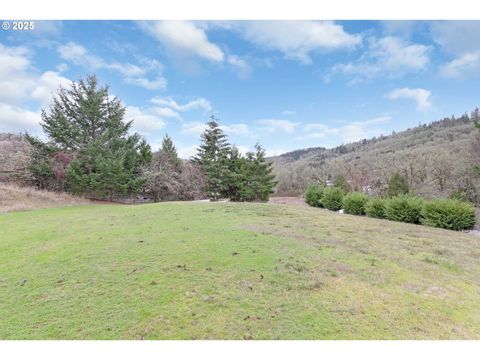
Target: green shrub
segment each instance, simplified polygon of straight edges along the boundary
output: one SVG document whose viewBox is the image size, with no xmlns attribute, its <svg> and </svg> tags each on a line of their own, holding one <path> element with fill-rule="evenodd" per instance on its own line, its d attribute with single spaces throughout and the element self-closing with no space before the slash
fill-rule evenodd
<svg viewBox="0 0 480 360">
<path fill-rule="evenodd" d="M 454 199 L 438 199 L 426 202 L 423 206 L 421 214 L 422 218 L 421 220 L 422 224 L 430 226 L 454 230 L 463 230 L 472 229 L 475 225 L 476 219 L 474 207 L 470 203 L 461 201 Z"/>
<path fill-rule="evenodd" d="M 463 191 L 456 189 L 457 190 L 453 190 L 448 197 L 449 199 L 456 200 L 463 202 L 464 202 L 468 201 L 467 196 L 464 191 Z"/>
<path fill-rule="evenodd" d="M 312 184 L 308 187 L 304 197 L 307 204 L 314 207 L 323 207 L 322 203 L 322 199 L 324 192 L 325 189 L 323 185 L 316 183 L 318 184 Z"/>
<path fill-rule="evenodd" d="M 410 192 L 410 188 L 408 184 L 408 182 L 406 178 L 397 172 L 389 179 L 388 184 L 388 196 L 392 197 L 404 194 L 409 194 Z"/>
<path fill-rule="evenodd" d="M 342 189 L 337 187 L 327 187 L 329 188 L 325 188 L 323 196 L 322 201 L 323 206 L 328 209 L 334 211 L 340 210 L 342 208 L 343 204 L 343 195 L 344 193 Z"/>
<path fill-rule="evenodd" d="M 367 216 L 375 218 L 381 218 L 379 219 L 385 218 L 385 206 L 386 200 L 382 198 L 378 197 L 374 197 L 374 198 L 369 199 L 365 206 L 365 211 Z"/>
<path fill-rule="evenodd" d="M 369 199 L 367 195 L 359 192 L 353 192 L 346 195 L 343 200 L 343 205 L 345 213 L 355 215 L 365 215 L 365 206 Z"/>
<path fill-rule="evenodd" d="M 400 196 L 393 197 L 386 200 L 385 209 L 385 214 L 387 219 L 391 220 L 404 222 L 418 224 L 420 223 L 423 201 L 422 199 L 407 195 L 398 195 Z"/>
<path fill-rule="evenodd" d="M 335 180 L 333 184 L 336 188 L 337 187 L 341 188 L 344 192 L 348 192 L 349 188 L 348 184 L 344 175 L 338 175 Z"/>
</svg>

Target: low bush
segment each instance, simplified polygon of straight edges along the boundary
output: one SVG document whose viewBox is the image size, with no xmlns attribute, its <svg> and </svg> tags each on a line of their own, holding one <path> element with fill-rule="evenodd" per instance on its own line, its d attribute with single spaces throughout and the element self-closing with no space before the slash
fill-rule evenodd
<svg viewBox="0 0 480 360">
<path fill-rule="evenodd" d="M 400 195 L 387 199 L 385 205 L 385 215 L 387 219 L 391 220 L 404 222 L 418 224 L 420 224 L 422 207 L 424 202 L 423 199 L 407 195 Z"/>
<path fill-rule="evenodd" d="M 474 207 L 470 203 L 461 201 L 454 199 L 438 199 L 430 201 L 424 203 L 421 213 L 422 218 L 421 223 L 425 225 L 442 228 L 453 230 L 465 230 L 472 229 L 475 225 L 476 220 Z"/>
<path fill-rule="evenodd" d="M 386 200 L 382 198 L 378 197 L 376 197 L 369 199 L 369 200 L 365 205 L 365 211 L 366 215 L 373 218 L 377 218 L 381 219 L 385 218 L 385 206 Z"/>
<path fill-rule="evenodd" d="M 459 190 L 457 189 L 458 190 L 453 190 L 448 197 L 449 199 L 456 200 L 463 202 L 467 202 L 468 200 L 467 196 L 464 191 Z"/>
<path fill-rule="evenodd" d="M 327 187 L 329 188 L 325 188 L 323 195 L 322 201 L 322 205 L 326 208 L 333 211 L 337 211 L 341 209 L 343 205 L 343 199 L 344 193 L 342 189 L 337 187 Z"/>
<path fill-rule="evenodd" d="M 355 215 L 365 215 L 365 206 L 369 199 L 367 195 L 359 192 L 351 192 L 346 195 L 343 200 L 343 206 L 345 213 Z"/>
<path fill-rule="evenodd" d="M 323 207 L 322 202 L 322 200 L 325 188 L 320 184 L 311 184 L 307 189 L 307 190 L 304 196 L 305 200 L 306 203 L 311 206 L 316 207 Z"/>
</svg>

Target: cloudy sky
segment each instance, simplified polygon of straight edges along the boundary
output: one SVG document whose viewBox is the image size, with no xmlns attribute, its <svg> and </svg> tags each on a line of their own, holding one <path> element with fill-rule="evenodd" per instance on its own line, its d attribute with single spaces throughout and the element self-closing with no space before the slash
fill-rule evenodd
<svg viewBox="0 0 480 360">
<path fill-rule="evenodd" d="M 460 115 L 480 105 L 480 22 L 456 21 L 439 22 L 389 21 L 210 21 L 206 22 L 174 21 L 143 22 L 115 21 L 36 21 L 34 31 L 0 30 L 0 132 L 24 132 L 41 133 L 39 125 L 41 109 L 47 109 L 52 97 L 59 85 L 67 86 L 70 81 L 95 73 L 102 84 L 109 84 L 111 94 L 120 98 L 126 107 L 128 119 L 134 119 L 134 130 L 144 135 L 156 149 L 167 132 L 174 140 L 182 157 L 193 155 L 205 122 L 213 111 L 230 137 L 230 141 L 246 152 L 259 140 L 271 155 L 312 146 L 334 147 L 339 144 L 389 133 L 455 114 Z"/>
</svg>

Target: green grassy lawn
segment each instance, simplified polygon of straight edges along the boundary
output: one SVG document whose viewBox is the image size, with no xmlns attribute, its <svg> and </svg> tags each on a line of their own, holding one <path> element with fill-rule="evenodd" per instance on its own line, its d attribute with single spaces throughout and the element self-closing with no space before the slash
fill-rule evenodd
<svg viewBox="0 0 480 360">
<path fill-rule="evenodd" d="M 102 205 L 49 209 L 0 215 L 0 339 L 433 339 L 480 338 L 480 237 L 438 229 L 333 213 L 321 209 L 266 204 L 192 203 L 166 203 L 136 206 Z"/>
</svg>

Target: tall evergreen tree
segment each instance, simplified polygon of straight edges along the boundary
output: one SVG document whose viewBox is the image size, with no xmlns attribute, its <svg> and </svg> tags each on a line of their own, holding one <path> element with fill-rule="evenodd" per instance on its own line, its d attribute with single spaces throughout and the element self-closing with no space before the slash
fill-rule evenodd
<svg viewBox="0 0 480 360">
<path fill-rule="evenodd" d="M 162 141 L 162 146 L 161 150 L 165 153 L 169 155 L 172 160 L 172 161 L 178 165 L 180 161 L 177 150 L 171 138 L 167 133 L 163 138 Z"/>
<path fill-rule="evenodd" d="M 228 160 L 228 170 L 226 180 L 226 197 L 233 201 L 244 201 L 243 196 L 244 198 L 243 192 L 246 186 L 248 181 L 249 171 L 249 166 L 247 159 L 241 155 L 239 149 L 234 145 L 229 149 Z"/>
<path fill-rule="evenodd" d="M 250 175 L 252 191 L 254 196 L 254 200 L 259 201 L 268 201 L 270 194 L 272 194 L 277 182 L 273 173 L 273 167 L 272 163 L 266 160 L 265 151 L 258 142 L 255 146 L 255 153 L 251 155 L 252 167 L 252 171 Z"/>
<path fill-rule="evenodd" d="M 50 107 L 49 112 L 42 110 L 42 127 L 48 139 L 47 144 L 43 144 L 39 140 L 29 136 L 28 138 L 33 146 L 51 148 L 52 152 L 61 151 L 72 155 L 73 159 L 67 169 L 67 179 L 70 189 L 78 193 L 86 193 L 112 197 L 119 194 L 124 194 L 137 191 L 141 185 L 141 179 L 138 175 L 140 166 L 151 159 L 151 151 L 149 145 L 137 134 L 129 135 L 133 120 L 125 121 L 125 108 L 118 98 L 110 98 L 108 92 L 108 86 L 100 87 L 95 76 L 90 76 L 83 80 L 73 82 L 69 88 L 61 88 Z"/>
<path fill-rule="evenodd" d="M 210 199 L 217 200 L 226 194 L 228 186 L 227 178 L 228 170 L 228 155 L 230 147 L 226 136 L 215 118 L 213 113 L 200 140 L 202 142 L 197 150 L 197 154 L 192 160 L 201 166 L 207 178 L 207 182 L 206 191 Z"/>
</svg>

